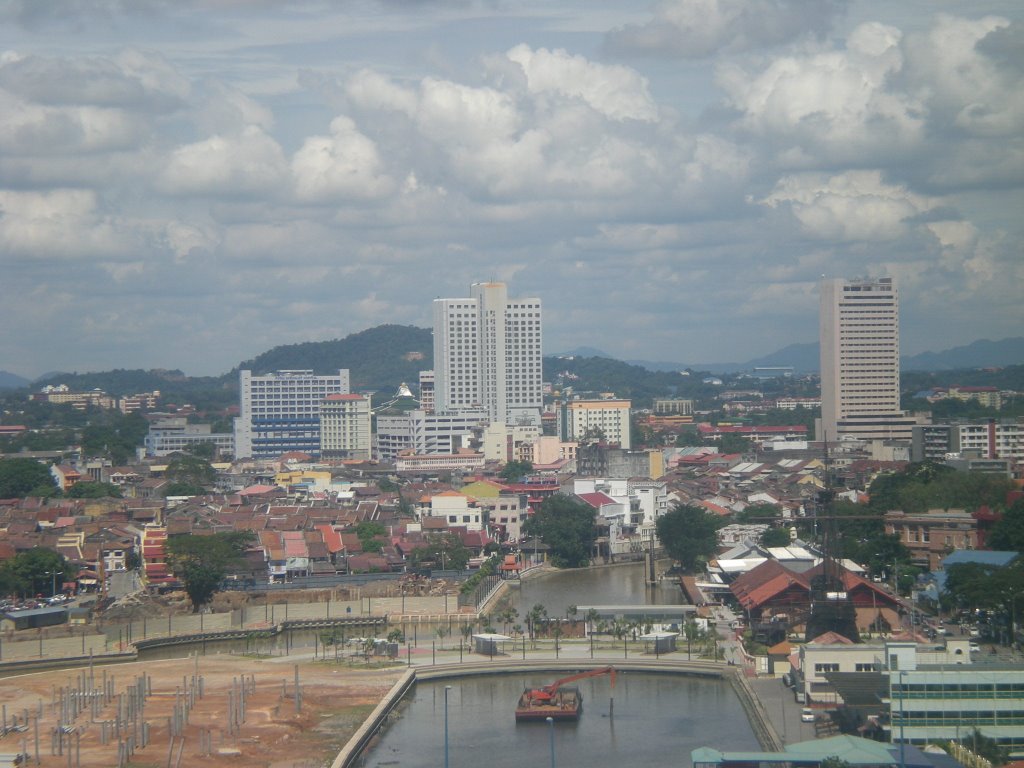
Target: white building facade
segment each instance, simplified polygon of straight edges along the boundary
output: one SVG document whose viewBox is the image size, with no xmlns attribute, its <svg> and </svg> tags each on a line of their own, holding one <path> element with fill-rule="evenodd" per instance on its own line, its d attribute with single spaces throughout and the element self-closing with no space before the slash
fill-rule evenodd
<svg viewBox="0 0 1024 768">
<path fill-rule="evenodd" d="M 369 396 L 355 394 L 336 394 L 327 396 L 321 404 L 320 415 L 320 455 L 325 458 L 359 459 L 366 460 L 371 458 L 372 445 L 371 424 L 371 405 Z"/>
<path fill-rule="evenodd" d="M 591 441 L 596 441 L 594 436 L 598 436 L 605 442 L 616 444 L 627 450 L 631 448 L 630 400 L 574 400 L 561 404 L 560 436 L 563 440 L 580 442 L 586 438 Z"/>
<path fill-rule="evenodd" d="M 492 420 L 514 424 L 526 421 L 538 423 L 543 402 L 542 381 L 542 311 L 540 298 L 509 299 L 506 284 L 490 282 L 472 285 L 470 298 L 436 299 L 433 303 L 435 407 L 437 412 L 482 408 Z"/>
<path fill-rule="evenodd" d="M 817 432 L 818 440 L 836 441 L 846 436 L 862 439 L 893 439 L 910 441 L 914 421 L 900 410 L 899 291 L 891 278 L 857 280 L 829 279 L 820 284 L 820 357 L 822 413 Z"/>
<path fill-rule="evenodd" d="M 399 414 L 379 414 L 377 418 L 376 453 L 378 459 L 385 462 L 394 462 L 401 452 L 411 452 L 418 455 L 451 454 L 461 449 L 469 448 L 474 440 L 474 434 L 489 422 L 489 416 L 481 409 L 442 413 L 429 413 L 418 409 Z"/>
<path fill-rule="evenodd" d="M 249 369 L 239 372 L 240 412 L 234 423 L 235 458 L 275 458 L 286 452 L 297 451 L 315 456 L 320 454 L 320 407 L 327 395 L 349 394 L 349 371 L 341 368 L 336 375 L 318 376 L 311 370 L 284 370 L 264 375 L 253 375 Z"/>
</svg>

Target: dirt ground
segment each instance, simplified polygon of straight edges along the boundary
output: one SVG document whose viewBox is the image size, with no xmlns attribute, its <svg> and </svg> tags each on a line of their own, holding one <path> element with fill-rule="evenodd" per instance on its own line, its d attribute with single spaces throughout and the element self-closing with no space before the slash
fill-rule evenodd
<svg viewBox="0 0 1024 768">
<path fill-rule="evenodd" d="M 125 694 L 146 675 L 150 692 L 136 721 L 149 723 L 149 744 L 144 748 L 138 745 L 126 765 L 148 768 L 191 766 L 263 768 L 317 768 L 328 765 L 403 672 L 403 664 L 371 669 L 362 662 L 341 662 L 215 655 L 181 660 L 165 660 L 95 667 L 90 674 L 88 669 L 60 670 L 0 679 L 0 702 L 5 708 L 8 727 L 15 716 L 20 730 L 10 730 L 0 738 L 0 753 L 27 752 L 30 765 L 35 764 L 36 717 L 41 708 L 38 729 L 39 766 L 109 768 L 118 767 L 118 738 L 112 734 L 117 716 L 117 694 Z M 52 754 L 62 690 L 81 688 L 102 692 L 104 670 L 115 694 L 94 719 L 92 705 L 83 705 L 74 720 L 65 725 L 75 731 L 66 738 L 63 754 Z M 170 725 L 175 706 L 186 699 L 177 693 L 202 677 L 203 697 L 196 696 L 181 738 L 170 741 Z M 233 734 L 228 722 L 229 699 L 244 677 L 255 682 L 255 692 L 247 694 L 244 721 Z M 293 688 L 297 663 L 302 694 L 301 713 L 297 712 Z M 109 743 L 102 744 L 105 721 Z M 122 741 L 129 728 L 122 727 Z"/>
</svg>

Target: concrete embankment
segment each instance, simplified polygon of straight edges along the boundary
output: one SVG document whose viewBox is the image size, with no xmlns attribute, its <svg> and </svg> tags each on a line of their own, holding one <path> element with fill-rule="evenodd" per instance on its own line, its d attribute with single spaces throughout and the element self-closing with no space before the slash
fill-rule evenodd
<svg viewBox="0 0 1024 768">
<path fill-rule="evenodd" d="M 331 768 L 351 768 L 374 737 L 386 726 L 389 716 L 418 681 L 449 679 L 471 676 L 545 672 L 569 673 L 613 665 L 617 671 L 696 676 L 722 679 L 728 681 L 735 691 L 750 721 L 753 731 L 763 749 L 776 751 L 781 750 L 782 744 L 759 701 L 737 668 L 713 662 L 660 659 L 630 659 L 612 658 L 596 659 L 567 658 L 558 660 L 486 660 L 412 667 L 391 689 L 333 761 Z"/>
</svg>

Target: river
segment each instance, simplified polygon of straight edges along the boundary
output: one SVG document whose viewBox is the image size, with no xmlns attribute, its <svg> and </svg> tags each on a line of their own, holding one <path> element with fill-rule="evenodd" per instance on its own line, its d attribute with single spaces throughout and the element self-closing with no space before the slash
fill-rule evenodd
<svg viewBox="0 0 1024 768">
<path fill-rule="evenodd" d="M 586 767 L 688 764 L 690 750 L 703 746 L 737 750 L 761 749 L 737 698 L 728 682 L 673 674 L 619 673 L 612 708 L 609 678 L 599 677 L 579 681 L 586 707 L 578 723 L 516 724 L 514 707 L 523 688 L 549 684 L 559 675 L 513 673 L 508 675 L 460 678 L 448 681 L 448 747 L 450 768 L 485 766 L 489 768 L 517 768 L 553 765 Z M 682 595 L 675 586 L 646 587 L 640 564 L 547 574 L 527 581 L 510 595 L 521 615 L 540 602 L 552 616 L 563 615 L 570 605 L 635 604 L 682 604 Z M 445 682 L 418 682 L 377 744 L 363 755 L 361 765 L 373 768 L 437 768 L 444 765 Z"/>
<path fill-rule="evenodd" d="M 514 714 L 516 702 L 524 687 L 551 684 L 552 676 L 514 674 L 456 679 L 448 683 L 449 766 L 486 766 L 490 768 L 517 768 L 549 765 L 552 735 L 557 766 L 651 766 L 665 764 L 688 764 L 690 750 L 709 745 L 732 750 L 756 750 L 760 748 L 737 698 L 727 682 L 694 677 L 640 673 L 619 673 L 614 693 L 614 710 L 611 717 L 609 678 L 601 677 L 579 681 L 586 705 L 578 723 L 555 723 L 551 729 L 544 723 L 515 723 Z M 386 730 L 379 743 L 365 754 L 362 765 L 374 768 L 437 768 L 444 763 L 444 682 L 420 682 L 398 711 L 401 715 Z"/>
<path fill-rule="evenodd" d="M 509 594 L 512 604 L 523 618 L 536 603 L 543 605 L 551 617 L 565 616 L 566 610 L 571 606 L 594 605 L 638 605 L 649 604 L 678 605 L 684 602 L 682 592 L 677 582 L 665 581 L 649 587 L 645 582 L 644 566 L 639 563 L 562 571 L 553 571 L 525 578 L 518 587 L 513 587 Z"/>
</svg>

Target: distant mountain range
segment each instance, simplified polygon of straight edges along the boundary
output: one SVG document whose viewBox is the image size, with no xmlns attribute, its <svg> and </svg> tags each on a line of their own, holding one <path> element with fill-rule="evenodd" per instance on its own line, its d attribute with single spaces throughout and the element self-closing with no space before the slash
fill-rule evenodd
<svg viewBox="0 0 1024 768">
<path fill-rule="evenodd" d="M 1014 337 L 998 341 L 980 340 L 940 352 L 928 352 L 901 358 L 901 370 L 906 371 L 938 371 L 1007 366 L 1024 363 L 1024 337 Z M 659 361 L 631 360 L 625 361 L 655 371 L 677 371 L 686 369 L 716 373 L 738 373 L 758 367 L 792 366 L 797 373 L 817 373 L 819 368 L 819 343 L 791 344 L 768 355 L 739 363 L 675 363 Z M 565 354 L 576 356 L 599 357 L 611 357 L 599 350 L 588 347 L 582 347 Z"/>
<path fill-rule="evenodd" d="M 74 389 L 102 388 L 116 395 L 159 389 L 172 392 L 186 402 L 193 386 L 216 387 L 232 391 L 237 384 L 237 370 L 249 368 L 258 374 L 280 369 L 312 369 L 321 374 L 347 367 L 350 371 L 353 388 L 361 391 L 393 387 L 402 382 L 416 383 L 419 371 L 432 368 L 432 330 L 412 326 L 382 325 L 330 341 L 300 343 L 275 347 L 239 365 L 221 377 L 187 377 L 179 371 L 118 371 L 84 374 L 53 373 L 32 381 L 12 373 L 0 370 L 0 391 L 51 383 L 66 383 Z M 940 352 L 930 352 L 902 358 L 903 371 L 939 371 L 1009 366 L 1024 363 L 1024 336 L 996 341 L 982 340 Z M 623 362 L 655 372 L 669 372 L 687 370 L 723 374 L 749 371 L 756 367 L 792 366 L 797 373 L 812 373 L 818 370 L 818 343 L 791 344 L 769 355 L 738 363 L 675 363 L 659 361 L 632 360 Z M 549 358 L 567 357 L 616 359 L 601 350 L 591 347 L 581 347 Z"/>
<path fill-rule="evenodd" d="M 16 389 L 29 386 L 31 381 L 15 374 L 5 371 L 0 371 L 0 390 L 9 389 Z"/>
</svg>

